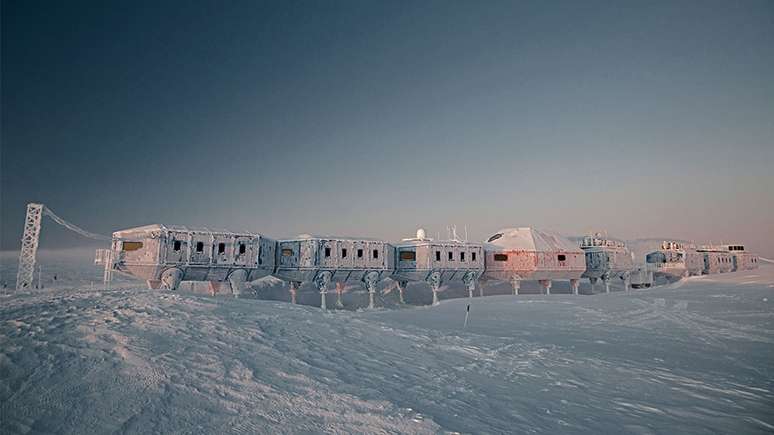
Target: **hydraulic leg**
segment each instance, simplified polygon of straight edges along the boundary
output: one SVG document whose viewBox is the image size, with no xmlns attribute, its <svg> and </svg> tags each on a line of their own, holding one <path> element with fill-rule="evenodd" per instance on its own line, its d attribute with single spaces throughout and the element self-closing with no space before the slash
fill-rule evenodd
<svg viewBox="0 0 774 435">
<path fill-rule="evenodd" d="M 363 279 L 364 282 L 369 294 L 369 302 L 368 309 L 375 309 L 375 297 L 379 276 L 378 272 L 368 272 Z"/>
<path fill-rule="evenodd" d="M 466 286 L 468 290 L 469 298 L 473 298 L 473 293 L 475 289 L 476 285 L 476 277 L 475 273 L 471 272 L 470 272 L 463 276 L 463 282 Z"/>
<path fill-rule="evenodd" d="M 579 295 L 579 290 L 580 280 L 578 279 L 571 279 L 570 282 L 570 286 L 574 295 Z"/>
<path fill-rule="evenodd" d="M 550 290 L 552 285 L 552 281 L 550 280 L 539 280 L 539 282 L 543 289 L 543 293 L 547 295 L 550 295 Z"/>
<path fill-rule="evenodd" d="M 344 288 L 344 284 L 340 282 L 336 282 L 336 294 L 337 298 L 336 303 L 336 307 L 340 309 L 343 308 L 342 297 L 343 292 Z"/>
<path fill-rule="evenodd" d="M 164 271 L 162 274 L 160 279 L 161 283 L 161 287 L 168 290 L 176 290 L 182 280 L 183 272 L 179 269 L 175 268 L 171 268 Z"/>
<path fill-rule="evenodd" d="M 291 304 L 296 304 L 297 302 L 297 291 L 300 285 L 301 284 L 295 281 L 290 281 L 289 284 L 289 291 L 291 298 Z"/>
<path fill-rule="evenodd" d="M 399 293 L 399 303 L 401 304 L 405 304 L 404 293 L 407 287 L 408 282 L 406 281 L 397 281 L 397 286 Z"/>
<path fill-rule="evenodd" d="M 520 286 L 520 279 L 513 277 L 511 281 L 513 291 L 513 295 L 517 295 L 519 294 Z"/>
<path fill-rule="evenodd" d="M 247 280 L 248 275 L 246 270 L 241 269 L 232 272 L 228 278 L 232 293 L 235 298 L 240 296 Z"/>
<path fill-rule="evenodd" d="M 331 275 L 329 271 L 324 271 L 319 274 L 315 280 L 315 283 L 320 292 L 321 298 L 320 306 L 323 311 L 327 310 L 327 306 L 326 297 L 328 291 L 328 287 L 331 281 Z"/>
<path fill-rule="evenodd" d="M 440 304 L 438 294 L 441 284 L 441 278 L 439 272 L 433 272 L 427 279 L 427 281 L 430 286 L 433 293 L 433 305 L 437 305 Z"/>
</svg>

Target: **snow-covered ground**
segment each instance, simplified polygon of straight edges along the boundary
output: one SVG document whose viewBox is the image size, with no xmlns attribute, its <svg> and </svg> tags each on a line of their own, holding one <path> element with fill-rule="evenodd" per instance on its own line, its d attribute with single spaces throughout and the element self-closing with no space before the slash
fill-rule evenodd
<svg viewBox="0 0 774 435">
<path fill-rule="evenodd" d="M 56 285 L 23 293 L 7 290 L 0 298 L 0 433 L 175 433 L 257 432 L 262 433 L 427 433 L 450 432 L 501 433 L 774 433 L 774 266 L 765 263 L 759 270 L 688 279 L 660 288 L 587 296 L 496 295 L 483 298 L 444 300 L 440 306 L 323 313 L 315 307 L 270 300 L 218 298 L 187 292 L 151 291 L 126 280 L 107 292 L 82 283 L 99 277 L 99 271 L 81 265 L 70 271 L 63 265 Z M 471 303 L 469 327 L 462 329 L 466 304 Z M 78 277 L 79 286 L 67 285 L 67 278 Z"/>
</svg>

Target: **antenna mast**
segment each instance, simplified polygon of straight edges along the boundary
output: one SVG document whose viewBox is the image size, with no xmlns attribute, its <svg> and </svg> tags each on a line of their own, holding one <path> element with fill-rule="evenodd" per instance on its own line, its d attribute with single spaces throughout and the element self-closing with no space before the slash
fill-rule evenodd
<svg viewBox="0 0 774 435">
<path fill-rule="evenodd" d="M 58 224 L 85 237 L 97 240 L 112 240 L 111 237 L 101 235 L 89 232 L 61 218 L 55 214 L 43 204 L 37 203 L 28 203 L 27 208 L 26 215 L 19 259 L 19 265 L 17 274 L 16 289 L 20 290 L 31 287 L 33 283 L 39 239 L 41 230 L 41 223 L 43 214 L 47 215 Z"/>
<path fill-rule="evenodd" d="M 21 248 L 17 276 L 16 289 L 19 290 L 31 287 L 34 277 L 35 265 L 41 227 L 41 221 L 44 207 L 43 204 L 31 203 L 27 205 L 26 216 L 21 244 Z"/>
</svg>

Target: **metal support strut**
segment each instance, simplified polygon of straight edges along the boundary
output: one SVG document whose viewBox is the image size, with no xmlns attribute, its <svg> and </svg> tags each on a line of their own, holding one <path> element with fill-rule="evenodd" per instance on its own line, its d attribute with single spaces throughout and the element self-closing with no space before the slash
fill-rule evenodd
<svg viewBox="0 0 774 435">
<path fill-rule="evenodd" d="M 401 304 L 405 304 L 404 293 L 407 287 L 408 283 L 407 281 L 397 281 L 397 286 L 399 293 L 399 303 Z"/>
<path fill-rule="evenodd" d="M 19 265 L 17 275 L 16 289 L 19 290 L 31 287 L 33 283 L 37 251 L 39 242 L 39 237 L 41 229 L 41 221 L 44 205 L 32 203 L 27 205 L 27 209 L 26 216 L 21 244 L 21 250 L 19 258 Z"/>
<path fill-rule="evenodd" d="M 570 280 L 570 284 L 572 291 L 572 293 L 575 295 L 579 295 L 579 290 L 580 280 L 578 279 L 572 279 Z"/>
<path fill-rule="evenodd" d="M 322 310 L 327 310 L 326 297 L 328 286 L 331 280 L 331 275 L 329 271 L 321 272 L 315 280 L 315 283 L 318 288 L 320 292 L 321 297 L 321 301 L 320 306 Z"/>
<path fill-rule="evenodd" d="M 471 272 L 470 272 L 463 276 L 463 282 L 466 286 L 468 291 L 468 296 L 469 298 L 473 298 L 473 294 L 476 286 L 476 278 L 475 273 Z"/>
<path fill-rule="evenodd" d="M 439 299 L 438 294 L 441 284 L 441 278 L 439 272 L 433 272 L 427 279 L 427 281 L 430 286 L 433 293 L 433 300 L 432 305 L 439 305 L 440 303 Z"/>
<path fill-rule="evenodd" d="M 539 280 L 540 285 L 542 286 L 546 295 L 550 295 L 550 291 L 552 284 L 551 280 Z"/>
<path fill-rule="evenodd" d="M 57 223 L 74 232 L 90 239 L 110 241 L 111 237 L 100 235 L 86 231 L 77 226 L 66 221 L 55 214 L 43 204 L 37 203 L 29 203 L 27 207 L 24 228 L 21 242 L 21 246 L 17 276 L 16 289 L 19 290 L 31 287 L 33 283 L 36 259 L 41 229 L 41 221 L 44 214 L 48 216 Z"/>
<path fill-rule="evenodd" d="M 336 307 L 340 309 L 343 308 L 342 296 L 344 289 L 344 284 L 340 282 L 336 282 L 336 294 L 337 298 L 336 303 Z"/>
<path fill-rule="evenodd" d="M 291 298 L 291 304 L 296 304 L 297 302 L 297 291 L 299 287 L 299 283 L 295 281 L 290 281 L 289 284 L 289 291 Z"/>
<path fill-rule="evenodd" d="M 368 309 L 374 309 L 375 307 L 374 301 L 376 292 L 379 275 L 377 272 L 369 272 L 364 276 L 363 281 L 364 282 L 369 294 L 369 302 Z"/>
</svg>

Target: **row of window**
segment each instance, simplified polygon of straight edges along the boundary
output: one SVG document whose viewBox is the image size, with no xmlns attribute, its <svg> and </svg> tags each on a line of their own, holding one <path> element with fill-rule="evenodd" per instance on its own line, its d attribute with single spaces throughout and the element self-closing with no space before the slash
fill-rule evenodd
<svg viewBox="0 0 774 435">
<path fill-rule="evenodd" d="M 399 257 L 401 261 L 416 261 L 416 251 L 400 251 Z M 442 252 L 439 250 L 435 250 L 435 260 L 440 262 L 442 257 Z M 466 261 L 466 252 L 461 251 L 459 254 L 459 261 L 464 262 Z M 447 257 L 448 261 L 454 261 L 454 253 L 451 251 L 447 251 Z M 475 262 L 477 258 L 477 252 L 470 252 L 471 261 Z"/>
<path fill-rule="evenodd" d="M 348 248 L 342 248 L 340 252 L 340 258 L 347 258 L 348 254 Z M 331 247 L 324 247 L 324 256 L 327 258 L 331 257 Z M 374 259 L 379 259 L 379 250 L 373 248 L 371 258 Z M 363 258 L 364 254 L 364 250 L 360 247 L 356 252 L 357 258 Z M 291 253 L 292 256 L 292 250 Z"/>
<path fill-rule="evenodd" d="M 499 262 L 503 262 L 508 261 L 508 254 L 504 254 L 500 253 L 502 254 L 494 254 L 494 260 Z M 558 254 L 557 256 L 557 260 L 561 262 L 567 261 L 566 260 L 566 255 L 564 254 Z"/>
<path fill-rule="evenodd" d="M 198 241 L 195 246 L 195 250 L 198 254 L 204 252 L 204 242 Z M 182 242 L 179 240 L 175 240 L 173 243 L 173 250 L 177 252 L 182 250 Z M 238 243 L 238 250 L 239 256 L 246 253 L 246 243 Z M 217 251 L 218 254 L 224 254 L 226 249 L 226 244 L 222 242 L 218 244 Z"/>
<path fill-rule="evenodd" d="M 729 251 L 744 251 L 744 246 L 742 245 L 733 245 L 728 247 Z"/>
</svg>

